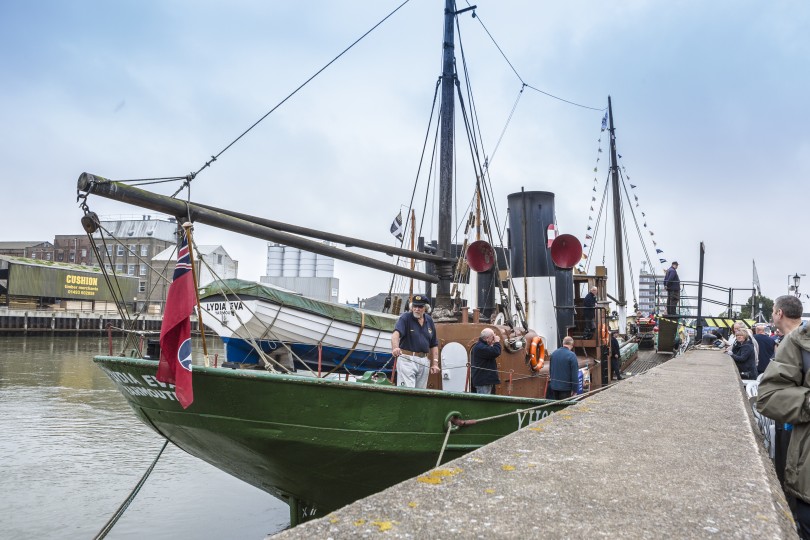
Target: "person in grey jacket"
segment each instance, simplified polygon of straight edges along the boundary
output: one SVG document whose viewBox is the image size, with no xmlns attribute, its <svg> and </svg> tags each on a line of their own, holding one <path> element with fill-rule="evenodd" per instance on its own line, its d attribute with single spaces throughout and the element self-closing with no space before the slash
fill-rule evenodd
<svg viewBox="0 0 810 540">
<path fill-rule="evenodd" d="M 768 365 L 759 384 L 756 407 L 761 414 L 778 422 L 792 424 L 793 429 L 787 453 L 784 480 L 785 492 L 796 499 L 795 513 L 800 536 L 810 540 L 810 460 L 806 458 L 810 453 L 810 372 L 810 330 L 801 321 L 803 306 L 798 298 L 786 295 L 775 299 L 773 310 L 773 322 L 785 336 L 776 351 L 774 358 Z"/>
</svg>

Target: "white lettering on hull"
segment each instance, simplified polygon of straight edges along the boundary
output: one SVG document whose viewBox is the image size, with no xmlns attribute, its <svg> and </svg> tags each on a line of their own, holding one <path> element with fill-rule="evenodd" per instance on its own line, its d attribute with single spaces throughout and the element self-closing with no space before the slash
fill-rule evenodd
<svg viewBox="0 0 810 540">
<path fill-rule="evenodd" d="M 115 371 L 103 366 L 102 368 L 121 390 L 133 396 L 147 396 L 167 400 L 176 401 L 176 395 L 174 391 L 175 385 L 161 382 L 157 380 L 155 376 L 149 375 L 142 375 L 140 379 L 131 373 Z"/>
<path fill-rule="evenodd" d="M 523 429 L 525 420 L 525 426 L 535 422 L 547 417 L 551 414 L 548 410 L 544 409 L 542 410 L 534 410 L 523 412 L 517 412 L 518 422 L 518 429 Z"/>
</svg>

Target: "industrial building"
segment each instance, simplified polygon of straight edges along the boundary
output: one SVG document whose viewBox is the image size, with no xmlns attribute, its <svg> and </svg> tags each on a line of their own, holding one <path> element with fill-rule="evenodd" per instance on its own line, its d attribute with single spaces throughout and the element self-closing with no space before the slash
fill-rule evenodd
<svg viewBox="0 0 810 540">
<path fill-rule="evenodd" d="M 330 257 L 305 251 L 276 243 L 268 242 L 267 253 L 267 275 L 260 278 L 261 283 L 273 285 L 298 292 L 305 296 L 319 300 L 337 303 L 339 292 L 339 279 L 334 277 L 334 259 Z"/>
</svg>

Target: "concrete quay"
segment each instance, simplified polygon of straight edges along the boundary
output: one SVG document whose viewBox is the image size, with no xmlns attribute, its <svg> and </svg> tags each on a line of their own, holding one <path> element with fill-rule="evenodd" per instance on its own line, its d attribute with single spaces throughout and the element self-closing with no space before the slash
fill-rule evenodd
<svg viewBox="0 0 810 540">
<path fill-rule="evenodd" d="M 739 538 L 774 539 L 797 538 L 788 505 L 753 422 L 751 411 L 733 362 L 722 352 L 694 350 L 616 385 L 580 403 L 417 478 L 406 481 L 312 521 L 273 536 L 274 540 L 325 538 L 596 538 Z M 375 474 L 359 469 L 357 474 Z"/>
</svg>

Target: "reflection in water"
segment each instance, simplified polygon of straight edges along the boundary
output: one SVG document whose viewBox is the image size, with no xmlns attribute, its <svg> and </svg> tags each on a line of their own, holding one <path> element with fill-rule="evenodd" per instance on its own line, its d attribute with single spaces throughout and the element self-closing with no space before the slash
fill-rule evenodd
<svg viewBox="0 0 810 540">
<path fill-rule="evenodd" d="M 93 537 L 127 496 L 162 446 L 162 438 L 139 422 L 113 384 L 92 361 L 92 356 L 109 354 L 107 338 L 59 337 L 0 337 L 0 455 L 4 457 L 0 469 L 0 538 Z M 107 538 L 261 538 L 288 525 L 288 509 L 282 502 L 169 445 L 148 481 Z"/>
</svg>

